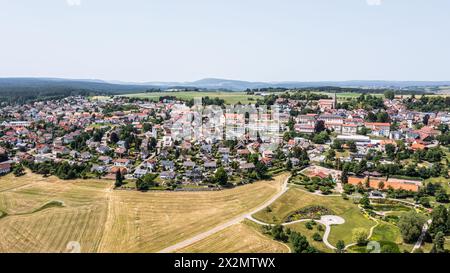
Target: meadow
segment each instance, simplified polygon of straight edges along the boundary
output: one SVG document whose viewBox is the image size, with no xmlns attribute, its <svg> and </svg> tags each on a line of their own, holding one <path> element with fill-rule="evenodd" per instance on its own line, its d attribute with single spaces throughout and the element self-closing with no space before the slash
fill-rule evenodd
<svg viewBox="0 0 450 273">
<path fill-rule="evenodd" d="M 124 96 L 129 97 L 145 99 L 157 100 L 161 97 L 166 96 L 173 96 L 179 99 L 184 100 L 189 100 L 197 98 L 201 98 L 206 97 L 223 99 L 225 102 L 225 104 L 236 104 L 239 102 L 243 104 L 256 103 L 257 98 L 261 98 L 260 96 L 252 95 L 248 95 L 244 92 L 215 92 L 212 91 L 208 92 L 164 92 L 148 93 L 144 93 L 124 95 Z"/>
<path fill-rule="evenodd" d="M 112 183 L 99 180 L 90 180 L 62 181 L 54 177 L 45 178 L 29 173 L 19 179 L 11 175 L 0 177 L 0 211 L 2 211 L 0 221 L 0 252 L 28 252 L 39 253 L 71 251 L 67 245 L 71 242 L 80 242 L 81 252 L 95 253 L 100 252 L 155 252 L 187 239 L 256 208 L 278 192 L 286 175 L 281 175 L 270 181 L 264 181 L 228 190 L 216 192 L 179 193 L 175 192 L 153 192 L 143 193 L 132 191 L 116 191 L 112 189 Z"/>
<path fill-rule="evenodd" d="M 128 94 L 122 96 L 128 97 L 144 99 L 158 100 L 160 97 L 167 96 L 173 96 L 179 99 L 184 100 L 189 100 L 197 98 L 206 97 L 223 99 L 225 102 L 225 104 L 236 104 L 239 102 L 243 104 L 249 104 L 256 103 L 257 99 L 261 99 L 263 96 L 255 95 L 249 95 L 245 92 L 232 92 L 220 91 L 214 92 L 214 91 L 192 92 L 187 91 L 185 92 L 164 92 L 146 93 Z M 360 93 L 337 93 L 337 99 L 341 102 L 353 99 L 355 99 L 361 95 Z M 319 94 L 323 94 L 328 95 L 331 99 L 335 93 L 315 92 L 313 93 Z M 378 96 L 381 97 L 385 95 L 381 94 L 374 94 L 374 96 Z M 279 92 L 280 93 L 273 93 L 280 95 L 283 93 Z"/>
<path fill-rule="evenodd" d="M 237 224 L 230 227 L 192 245 L 177 251 L 180 253 L 290 253 L 290 248 L 286 245 L 262 234 L 258 225 L 252 222 L 244 221 L 243 223 Z"/>
</svg>

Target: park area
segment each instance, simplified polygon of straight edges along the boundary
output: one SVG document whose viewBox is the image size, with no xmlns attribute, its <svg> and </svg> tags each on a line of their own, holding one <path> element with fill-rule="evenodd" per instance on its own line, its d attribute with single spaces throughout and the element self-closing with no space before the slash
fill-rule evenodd
<svg viewBox="0 0 450 273">
<path fill-rule="evenodd" d="M 330 213 L 344 218 L 345 223 L 341 225 L 336 225 L 331 227 L 331 232 L 328 241 L 335 246 L 339 240 L 343 240 L 347 245 L 353 243 L 352 238 L 352 231 L 357 228 L 362 228 L 368 231 L 376 224 L 362 213 L 356 204 L 349 200 L 345 200 L 339 196 L 323 196 L 309 193 L 297 187 L 293 187 L 268 208 L 253 215 L 255 219 L 266 223 L 275 224 L 280 224 L 285 223 L 290 216 L 302 209 L 314 206 L 320 206 L 324 208 Z M 313 241 L 310 237 L 309 242 Z"/>
</svg>

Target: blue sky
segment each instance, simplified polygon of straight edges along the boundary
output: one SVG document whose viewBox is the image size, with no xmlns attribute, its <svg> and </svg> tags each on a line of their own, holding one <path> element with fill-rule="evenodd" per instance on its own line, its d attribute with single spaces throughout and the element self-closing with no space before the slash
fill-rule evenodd
<svg viewBox="0 0 450 273">
<path fill-rule="evenodd" d="M 22 76 L 45 77 L 88 78 L 129 81 L 188 81 L 211 77 L 258 81 L 380 80 L 450 80 L 449 66 L 450 60 L 450 1 L 444 0 L 188 0 L 0 0 L 0 77 L 17 77 Z"/>
</svg>

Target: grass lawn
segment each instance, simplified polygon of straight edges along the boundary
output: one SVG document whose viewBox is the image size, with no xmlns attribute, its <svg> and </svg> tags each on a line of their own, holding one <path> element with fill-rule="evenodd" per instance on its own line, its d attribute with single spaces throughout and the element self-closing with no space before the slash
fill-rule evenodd
<svg viewBox="0 0 450 273">
<path fill-rule="evenodd" d="M 337 93 L 337 98 L 339 102 L 343 102 L 348 100 L 355 99 L 361 96 L 361 93 L 354 93 L 351 92 L 347 93 Z M 315 92 L 319 94 L 324 94 L 329 96 L 332 97 L 334 96 L 334 93 L 320 92 Z M 384 97 L 384 94 L 371 94 L 372 96 L 379 97 Z"/>
<path fill-rule="evenodd" d="M 239 101 L 243 104 L 256 103 L 257 98 L 262 98 L 255 95 L 248 95 L 244 92 L 215 92 L 211 91 L 209 92 L 167 92 L 147 93 L 143 93 L 123 95 L 127 97 L 142 98 L 146 98 L 154 100 L 158 100 L 161 96 L 174 96 L 180 99 L 184 100 L 188 100 L 201 97 L 218 98 L 225 100 L 225 104 L 237 104 Z"/>
<path fill-rule="evenodd" d="M 245 221 L 243 223 L 237 224 L 232 226 L 209 237 L 178 251 L 180 253 L 289 253 L 290 251 L 289 247 L 282 243 L 276 241 L 267 236 L 261 234 L 259 226 L 253 222 Z"/>
<path fill-rule="evenodd" d="M 297 188 L 292 188 L 274 203 L 270 206 L 270 210 L 264 210 L 254 215 L 255 218 L 261 221 L 274 224 L 281 223 L 292 213 L 300 209 L 313 205 L 321 205 L 331 210 L 334 214 L 343 217 L 346 221 L 345 225 L 333 226 L 331 232 L 329 239 L 329 242 L 334 245 L 340 240 L 344 240 L 346 244 L 352 243 L 352 230 L 356 228 L 364 228 L 368 231 L 375 223 L 363 215 L 357 205 L 354 204 L 350 201 L 345 200 L 340 197 L 326 197 L 310 194 Z"/>
<path fill-rule="evenodd" d="M 283 174 L 270 181 L 260 182 L 220 192 L 196 192 L 192 193 L 168 192 L 154 192 L 142 193 L 134 191 L 112 191 L 112 182 L 93 180 L 62 181 L 54 177 L 46 178 L 31 173 L 19 178 L 10 175 L 0 178 L 0 210 L 8 214 L 0 219 L 0 252 L 64 252 L 68 243 L 72 241 L 80 242 L 82 252 L 155 252 L 203 232 L 259 206 L 279 191 L 288 174 Z M 49 206 L 49 204 L 62 204 L 62 206 Z"/>
<path fill-rule="evenodd" d="M 450 237 L 446 237 L 446 239 L 444 247 L 446 250 L 450 250 Z"/>
<path fill-rule="evenodd" d="M 287 226 L 290 229 L 298 232 L 306 237 L 307 237 L 309 243 L 318 250 L 322 252 L 329 253 L 333 253 L 333 250 L 329 249 L 323 242 L 318 242 L 313 240 L 313 238 L 312 238 L 315 233 L 319 233 L 323 238 L 325 227 L 325 226 L 321 224 L 317 223 L 317 225 L 311 230 L 307 229 L 305 225 L 306 223 L 307 222 L 303 223 L 299 223 Z M 323 231 L 319 231 L 317 227 L 319 226 L 323 226 Z"/>
<path fill-rule="evenodd" d="M 442 185 L 443 189 L 445 189 L 449 195 L 450 193 L 450 184 L 449 186 L 450 179 L 446 179 L 445 177 L 438 177 L 436 178 L 432 178 L 425 180 L 425 183 L 429 183 L 430 182 L 434 183 L 438 183 Z M 433 203 L 435 203 L 436 206 L 441 204 L 441 203 L 436 202 L 435 197 L 432 197 L 430 198 Z M 450 208 L 450 204 L 448 203 L 446 204 L 442 204 L 448 208 Z"/>
<path fill-rule="evenodd" d="M 374 241 L 379 243 L 381 247 L 388 245 L 394 246 L 398 252 L 403 252 L 403 250 L 411 251 L 413 247 L 412 245 L 404 244 L 399 228 L 394 225 L 384 222 L 380 222 L 380 224 L 375 228 L 372 236 L 369 241 Z M 365 253 L 370 253 L 366 246 L 361 247 L 355 246 L 350 248 L 350 252 Z"/>
<path fill-rule="evenodd" d="M 450 184 L 450 179 L 446 179 L 445 177 L 438 177 L 436 178 L 432 178 L 425 180 L 425 183 L 429 183 L 430 182 L 434 183 L 438 183 L 442 185 L 442 187 L 448 192 L 446 193 L 450 193 L 450 189 L 449 182 Z"/>
</svg>

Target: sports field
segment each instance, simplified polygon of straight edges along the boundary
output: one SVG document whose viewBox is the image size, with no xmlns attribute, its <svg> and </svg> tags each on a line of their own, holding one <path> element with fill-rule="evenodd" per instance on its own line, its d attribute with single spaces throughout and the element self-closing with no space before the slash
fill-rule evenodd
<svg viewBox="0 0 450 273">
<path fill-rule="evenodd" d="M 32 174 L 19 178 L 10 175 L 0 178 L 0 209 L 2 215 L 0 219 L 0 252 L 66 252 L 69 242 L 80 242 L 81 252 L 155 252 L 210 229 L 237 216 L 242 215 L 268 200 L 279 191 L 286 175 L 279 176 L 271 181 L 264 181 L 228 190 L 217 192 L 182 193 L 170 192 L 156 192 L 142 193 L 131 191 L 112 191 L 112 183 L 96 180 L 82 181 L 61 181 L 53 177 L 47 178 Z"/>
</svg>

